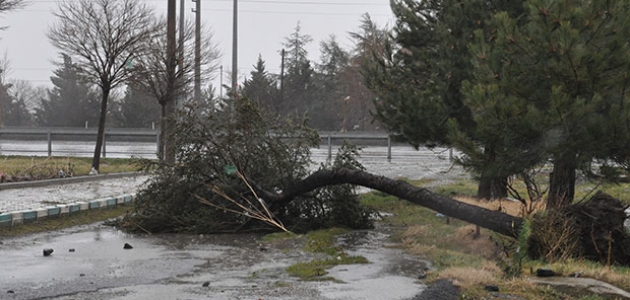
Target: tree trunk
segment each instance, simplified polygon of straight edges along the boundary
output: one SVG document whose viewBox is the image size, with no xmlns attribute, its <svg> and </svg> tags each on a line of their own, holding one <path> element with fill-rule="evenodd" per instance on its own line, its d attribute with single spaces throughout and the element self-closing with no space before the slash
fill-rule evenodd
<svg viewBox="0 0 630 300">
<path fill-rule="evenodd" d="M 498 177 L 486 176 L 482 175 L 480 178 L 478 188 L 477 197 L 481 199 L 485 199 L 489 200 L 507 197 L 507 177 Z"/>
<path fill-rule="evenodd" d="M 508 181 L 507 176 L 500 176 L 492 173 L 486 170 L 482 170 L 479 182 L 478 188 L 477 197 L 481 199 L 485 199 L 489 200 L 507 197 L 507 185 Z M 489 165 L 495 163 L 496 157 L 494 150 L 490 147 L 484 148 L 484 155 L 485 161 L 487 161 Z"/>
<path fill-rule="evenodd" d="M 100 162 L 101 152 L 104 140 L 104 134 L 106 121 L 108 102 L 108 98 L 110 91 L 108 84 L 104 84 L 102 88 L 102 92 L 101 107 L 98 130 L 97 139 L 92 163 L 92 167 L 97 171 L 99 170 L 100 166 Z"/>
<path fill-rule="evenodd" d="M 166 114 L 162 121 L 164 130 L 163 132 L 164 158 L 164 162 L 172 166 L 175 162 L 175 147 L 174 142 L 175 120 L 175 102 L 172 98 L 166 103 L 165 108 Z"/>
<path fill-rule="evenodd" d="M 522 223 L 522 219 L 500 212 L 494 211 L 457 201 L 451 198 L 434 193 L 424 188 L 414 186 L 406 182 L 368 173 L 364 171 L 340 168 L 331 170 L 319 170 L 302 180 L 298 180 L 283 188 L 281 193 L 267 191 L 250 182 L 260 196 L 268 201 L 272 210 L 276 207 L 281 207 L 298 195 L 311 191 L 317 188 L 329 185 L 350 184 L 358 185 L 374 189 L 400 198 L 433 210 L 448 216 L 472 223 L 501 234 L 513 237 L 518 235 Z"/>
<path fill-rule="evenodd" d="M 160 162 L 163 162 L 165 158 L 164 154 L 165 152 L 164 146 L 165 144 L 165 139 L 166 125 L 167 127 L 166 120 L 166 105 L 161 102 L 160 101 L 161 109 L 161 114 L 160 131 L 159 135 L 158 154 L 158 158 Z"/>
<path fill-rule="evenodd" d="M 554 167 L 552 172 L 550 175 L 550 183 L 549 192 L 547 200 L 547 208 L 551 209 L 564 207 L 570 205 L 573 201 L 574 197 L 576 173 L 576 165 L 575 156 L 572 154 L 567 154 L 565 155 L 560 155 L 554 162 Z"/>
</svg>

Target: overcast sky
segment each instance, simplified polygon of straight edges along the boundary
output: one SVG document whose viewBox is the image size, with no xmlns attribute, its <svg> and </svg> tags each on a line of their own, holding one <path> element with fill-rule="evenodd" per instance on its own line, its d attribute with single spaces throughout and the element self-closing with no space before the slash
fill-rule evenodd
<svg viewBox="0 0 630 300">
<path fill-rule="evenodd" d="M 353 46 L 347 32 L 358 31 L 362 15 L 367 12 L 380 27 L 393 24 L 393 18 L 388 0 L 239 0 L 239 55 L 239 83 L 248 75 L 260 54 L 266 62 L 267 70 L 272 73 L 280 73 L 280 51 L 284 38 L 292 34 L 299 21 L 302 34 L 312 35 L 313 41 L 308 48 L 311 60 L 319 61 L 319 43 L 332 34 L 336 35 L 338 42 L 348 50 Z M 27 7 L 0 16 L 0 25 L 9 27 L 0 33 L 0 54 L 5 56 L 11 61 L 11 71 L 7 78 L 26 80 L 35 85 L 51 85 L 49 78 L 55 68 L 51 61 L 58 59 L 58 50 L 51 45 L 46 35 L 49 25 L 56 20 L 53 14 L 57 7 L 56 0 L 26 0 L 30 3 Z M 202 8 L 201 13 L 202 22 L 211 28 L 216 42 L 223 55 L 222 63 L 225 74 L 231 69 L 232 49 L 232 12 L 233 0 L 200 0 Z M 159 14 L 166 15 L 167 0 L 139 0 L 154 6 Z M 186 17 L 194 20 L 194 15 L 191 11 L 195 4 L 190 0 L 185 0 Z M 179 11 L 180 0 L 177 1 Z"/>
</svg>

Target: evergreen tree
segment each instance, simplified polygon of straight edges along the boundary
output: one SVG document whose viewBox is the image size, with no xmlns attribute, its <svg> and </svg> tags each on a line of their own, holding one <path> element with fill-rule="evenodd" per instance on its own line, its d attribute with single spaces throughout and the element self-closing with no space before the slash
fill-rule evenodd
<svg viewBox="0 0 630 300">
<path fill-rule="evenodd" d="M 2 118 L 0 118 L 2 122 L 1 126 L 32 126 L 32 116 L 26 107 L 26 103 L 24 97 L 15 97 L 10 91 L 13 87 L 13 85 L 8 83 L 0 83 L 0 102 L 2 106 Z"/>
<path fill-rule="evenodd" d="M 305 47 L 312 41 L 311 35 L 302 34 L 299 22 L 293 33 L 285 39 L 285 43 L 283 45 L 286 50 L 285 64 L 286 70 L 283 80 L 283 104 L 282 115 L 297 114 L 302 114 L 308 112 L 309 106 L 316 93 L 316 87 L 313 78 L 315 72 L 308 58 L 308 52 Z"/>
<path fill-rule="evenodd" d="M 317 94 L 312 100 L 309 106 L 309 116 L 311 120 L 311 126 L 323 130 L 341 130 L 344 116 L 348 114 L 347 101 L 343 101 L 347 96 L 347 83 L 342 81 L 342 75 L 349 63 L 349 55 L 338 43 L 335 36 L 333 35 L 327 40 L 320 42 L 320 62 L 314 77 L 314 81 L 317 87 Z"/>
<path fill-rule="evenodd" d="M 54 71 L 55 76 L 51 77 L 51 81 L 54 87 L 48 91 L 48 98 L 41 100 L 41 107 L 36 108 L 35 116 L 38 124 L 42 126 L 71 127 L 84 127 L 86 122 L 95 126 L 98 124 L 99 118 L 100 104 L 97 92 L 82 81 L 76 70 L 76 68 L 71 59 L 68 55 L 62 54 L 63 61 L 58 69 Z"/>
<path fill-rule="evenodd" d="M 243 82 L 242 93 L 252 101 L 254 101 L 258 103 L 268 111 L 278 114 L 281 110 L 281 104 L 279 100 L 279 92 L 276 80 L 267 72 L 265 63 L 259 55 L 256 65 L 253 66 L 254 70 L 250 72 L 251 77 Z"/>
<path fill-rule="evenodd" d="M 130 128 L 153 128 L 154 125 L 159 126 L 161 118 L 161 107 L 154 97 L 144 92 L 132 84 L 129 84 L 126 89 L 125 94 L 121 101 L 114 103 L 117 105 L 111 105 L 116 109 L 113 113 L 113 119 L 116 119 L 121 127 Z"/>
<path fill-rule="evenodd" d="M 345 85 L 345 93 L 349 97 L 347 101 L 347 109 L 348 113 L 346 123 L 353 127 L 358 126 L 358 130 L 376 130 L 381 128 L 381 124 L 375 121 L 371 113 L 374 109 L 374 95 L 371 90 L 367 87 L 363 78 L 362 70 L 367 66 L 375 63 L 376 58 L 383 58 L 387 48 L 392 46 L 392 41 L 389 36 L 390 30 L 385 27 L 382 28 L 372 20 L 369 14 L 364 14 L 358 31 L 350 33 L 350 37 L 354 41 L 355 46 L 351 54 L 348 67 L 344 69 L 340 76 Z"/>
<path fill-rule="evenodd" d="M 471 84 L 466 84 L 464 90 L 467 96 L 466 105 L 473 113 L 479 135 L 485 143 L 498 139 L 507 157 L 550 158 L 554 167 L 550 177 L 548 207 L 558 207 L 570 204 L 573 200 L 577 169 L 592 172 L 589 168 L 594 158 L 609 159 L 626 155 L 622 145 L 628 145 L 630 138 L 627 134 L 630 100 L 626 94 L 630 84 L 630 46 L 626 38 L 630 33 L 630 23 L 627 18 L 630 12 L 627 1 L 569 1 L 529 0 L 524 3 L 525 14 L 516 18 L 504 12 L 496 14 L 490 24 L 492 30 L 475 32 L 476 40 L 470 47 L 476 72 Z"/>
<path fill-rule="evenodd" d="M 394 28 L 396 47 L 386 45 L 385 58 L 366 68 L 366 77 L 368 85 L 376 95 L 375 115 L 396 138 L 408 142 L 414 146 L 458 146 L 450 139 L 448 121 L 457 120 L 452 123 L 463 137 L 476 141 L 475 130 L 476 124 L 470 108 L 465 105 L 461 89 L 461 82 L 471 79 L 474 71 L 467 45 L 474 40 L 474 30 L 484 30 L 486 24 L 493 12 L 506 9 L 517 15 L 520 3 L 508 4 L 509 1 L 463 0 L 428 0 L 424 1 L 400 0 L 392 2 L 392 9 L 398 19 Z M 473 169 L 479 177 L 478 197 L 489 198 L 503 197 L 507 195 L 507 179 L 512 170 L 496 173 L 484 166 L 493 164 L 497 160 L 496 149 L 500 145 L 489 144 L 480 144 L 484 164 L 475 165 Z M 462 148 L 463 153 L 468 156 L 467 149 Z"/>
</svg>

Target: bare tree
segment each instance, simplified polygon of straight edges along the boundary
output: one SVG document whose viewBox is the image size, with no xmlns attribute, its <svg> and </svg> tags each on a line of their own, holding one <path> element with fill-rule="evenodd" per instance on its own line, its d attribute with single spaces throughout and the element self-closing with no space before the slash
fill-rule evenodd
<svg viewBox="0 0 630 300">
<path fill-rule="evenodd" d="M 9 11 L 23 7 L 26 4 L 24 0 L 0 0 L 0 12 L 4 12 Z"/>
<path fill-rule="evenodd" d="M 15 99 L 17 99 L 25 104 L 25 108 L 30 112 L 28 113 L 34 113 L 35 109 L 41 105 L 41 99 L 45 97 L 47 93 L 46 87 L 42 86 L 33 86 L 30 81 L 24 80 L 10 80 L 13 87 L 13 91 L 12 94 Z"/>
<path fill-rule="evenodd" d="M 49 28 L 48 37 L 53 45 L 72 58 L 76 65 L 80 74 L 88 82 L 96 84 L 102 91 L 101 107 L 97 139 L 92 163 L 92 167 L 98 172 L 103 141 L 109 95 L 112 90 L 125 81 L 133 74 L 131 66 L 135 57 L 142 56 L 146 49 L 147 41 L 155 37 L 156 31 L 153 10 L 141 1 L 131 0 L 64 0 L 58 3 L 58 10 L 55 14 L 57 21 Z"/>
<path fill-rule="evenodd" d="M 177 98 L 180 103 L 192 103 L 191 91 L 194 80 L 195 62 L 195 22 L 186 22 L 183 31 L 183 37 L 177 41 L 177 58 L 178 68 L 175 73 L 175 79 L 170 79 L 168 64 L 169 55 L 166 47 L 168 40 L 166 32 L 166 20 L 159 20 L 156 27 L 160 29 L 158 38 L 147 40 L 149 51 L 145 52 L 143 56 L 139 56 L 134 63 L 134 75 L 132 79 L 134 83 L 156 99 L 162 108 L 162 115 L 159 159 L 165 159 L 165 149 L 171 138 L 168 134 L 171 115 L 168 111 L 169 100 Z M 217 45 L 213 43 L 211 31 L 203 30 L 204 34 L 202 35 L 200 65 L 202 82 L 211 80 L 214 73 L 218 68 L 219 64 L 220 52 Z M 192 109 L 198 109 L 195 104 Z"/>
</svg>

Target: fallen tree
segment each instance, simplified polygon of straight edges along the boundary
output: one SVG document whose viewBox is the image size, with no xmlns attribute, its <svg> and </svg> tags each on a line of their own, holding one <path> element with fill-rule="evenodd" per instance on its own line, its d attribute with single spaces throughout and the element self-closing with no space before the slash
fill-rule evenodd
<svg viewBox="0 0 630 300">
<path fill-rule="evenodd" d="M 454 218 L 469 222 L 498 233 L 512 237 L 518 236 L 522 222 L 522 219 L 500 212 L 490 210 L 458 201 L 452 198 L 434 193 L 425 188 L 415 186 L 401 180 L 396 180 L 355 169 L 337 168 L 335 169 L 323 169 L 315 172 L 303 179 L 296 180 L 285 186 L 281 193 L 275 193 L 267 191 L 254 184 L 257 193 L 270 203 L 272 211 L 293 200 L 297 196 L 325 186 L 347 184 L 358 185 L 383 192 L 433 210 Z"/>
<path fill-rule="evenodd" d="M 318 145 L 319 137 L 303 123 L 268 126 L 267 120 L 257 110 L 243 102 L 234 121 L 224 119 L 200 121 L 195 114 L 181 119 L 194 121 L 180 124 L 177 137 L 178 165 L 162 166 L 150 185 L 138 195 L 134 211 L 125 221 L 128 228 L 150 232 L 187 232 L 210 233 L 279 229 L 300 232 L 328 227 L 369 228 L 372 224 L 372 212 L 361 205 L 355 187 L 362 186 L 386 193 L 454 218 L 462 220 L 512 238 L 527 234 L 529 254 L 547 259 L 570 257 L 584 257 L 610 264 L 630 264 L 630 240 L 623 226 L 625 205 L 611 197 L 593 197 L 595 205 L 578 204 L 559 211 L 548 211 L 535 217 L 526 219 L 462 202 L 401 180 L 397 180 L 369 173 L 356 160 L 358 148 L 350 146 L 343 146 L 332 164 L 322 164 L 317 171 L 311 172 L 310 148 Z"/>
</svg>

